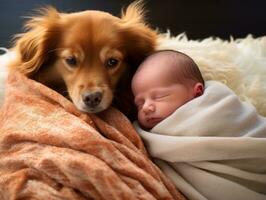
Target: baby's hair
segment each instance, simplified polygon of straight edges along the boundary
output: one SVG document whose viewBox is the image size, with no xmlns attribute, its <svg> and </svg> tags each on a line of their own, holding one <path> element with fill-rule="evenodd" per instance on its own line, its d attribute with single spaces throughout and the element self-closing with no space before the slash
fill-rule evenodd
<svg viewBox="0 0 266 200">
<path fill-rule="evenodd" d="M 192 58 L 191 58 L 187 55 L 181 52 L 173 50 L 159 50 L 149 55 L 142 63 L 140 67 L 141 68 L 145 63 L 154 58 L 161 55 L 170 57 L 169 58 L 168 62 L 172 62 L 172 63 L 175 67 L 179 67 L 181 75 L 178 79 L 177 81 L 180 82 L 184 82 L 187 80 L 191 80 L 194 82 L 199 82 L 203 84 L 204 86 L 204 80 L 198 66 L 193 60 Z"/>
</svg>

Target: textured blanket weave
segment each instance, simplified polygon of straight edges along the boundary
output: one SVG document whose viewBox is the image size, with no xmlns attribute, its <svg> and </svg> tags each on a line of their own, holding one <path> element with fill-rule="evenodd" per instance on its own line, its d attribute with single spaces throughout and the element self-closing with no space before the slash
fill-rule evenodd
<svg viewBox="0 0 266 200">
<path fill-rule="evenodd" d="M 24 199 L 45 200 L 110 199 L 184 199 L 174 186 L 148 158 L 142 142 L 127 119 L 119 112 L 112 108 L 102 113 L 98 116 L 81 113 L 76 109 L 72 103 L 59 94 L 41 84 L 27 78 L 17 73 L 9 76 L 7 84 L 7 91 L 4 104 L 1 109 L 0 116 L 0 200 Z"/>
</svg>

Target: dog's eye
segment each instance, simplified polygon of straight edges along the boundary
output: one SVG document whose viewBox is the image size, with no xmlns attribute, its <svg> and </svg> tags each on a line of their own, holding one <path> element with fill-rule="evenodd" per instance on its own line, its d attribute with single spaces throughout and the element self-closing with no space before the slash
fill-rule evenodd
<svg viewBox="0 0 266 200">
<path fill-rule="evenodd" d="M 65 60 L 68 65 L 72 67 L 75 67 L 77 65 L 77 61 L 75 57 L 74 56 L 69 56 L 71 57 L 67 57 Z"/>
<path fill-rule="evenodd" d="M 117 59 L 113 58 L 109 58 L 106 62 L 106 64 L 105 64 L 107 68 L 113 68 L 118 65 L 119 61 Z"/>
</svg>

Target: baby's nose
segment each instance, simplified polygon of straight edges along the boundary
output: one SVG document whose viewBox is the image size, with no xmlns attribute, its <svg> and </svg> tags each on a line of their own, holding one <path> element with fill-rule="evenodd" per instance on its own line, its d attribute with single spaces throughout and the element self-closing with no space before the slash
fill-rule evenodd
<svg viewBox="0 0 266 200">
<path fill-rule="evenodd" d="M 146 114 L 150 113 L 155 111 L 155 108 L 153 104 L 149 103 L 145 103 L 143 107 L 143 112 Z"/>
</svg>

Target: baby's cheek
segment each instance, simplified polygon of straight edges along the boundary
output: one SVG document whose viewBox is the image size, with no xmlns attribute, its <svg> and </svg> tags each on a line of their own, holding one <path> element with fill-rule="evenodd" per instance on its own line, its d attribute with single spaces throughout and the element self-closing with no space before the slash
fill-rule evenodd
<svg viewBox="0 0 266 200">
<path fill-rule="evenodd" d="M 141 115 L 141 110 L 138 110 L 138 121 L 141 122 L 142 122 L 143 118 L 142 113 Z"/>
<path fill-rule="evenodd" d="M 164 104 L 160 106 L 160 109 L 159 109 L 163 117 L 165 118 L 167 117 L 174 112 L 177 108 L 177 106 L 172 102 L 164 102 Z"/>
</svg>

